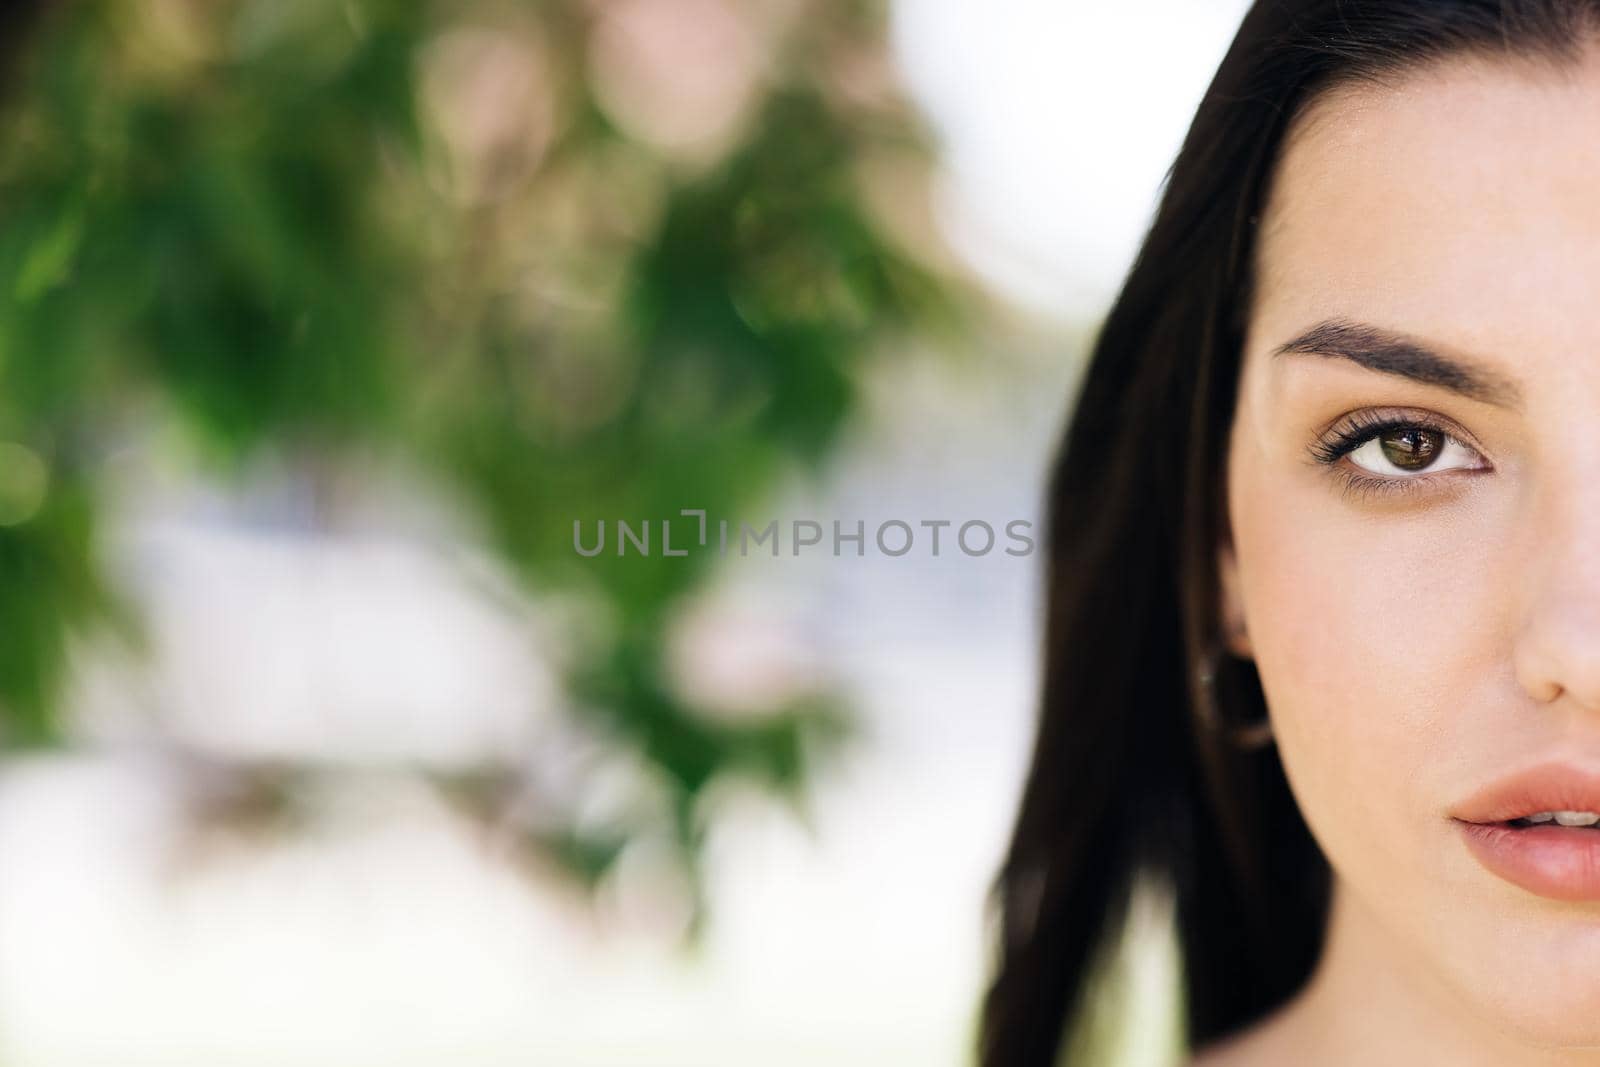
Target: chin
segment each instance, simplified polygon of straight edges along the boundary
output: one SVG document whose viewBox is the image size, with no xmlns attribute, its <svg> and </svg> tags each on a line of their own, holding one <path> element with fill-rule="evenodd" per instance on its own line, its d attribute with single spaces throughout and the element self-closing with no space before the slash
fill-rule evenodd
<svg viewBox="0 0 1600 1067">
<path fill-rule="evenodd" d="M 1545 926 L 1540 934 L 1526 933 L 1488 954 L 1499 957 L 1491 975 L 1485 975 L 1485 984 L 1495 992 L 1487 1003 L 1481 995 L 1473 998 L 1487 1015 L 1501 1020 L 1501 1026 L 1529 1045 L 1546 1048 L 1600 1048 L 1600 911 L 1563 915 L 1559 921 Z M 1507 928 L 1528 926 L 1507 921 Z M 1529 952 L 1530 945 L 1540 947 L 1543 951 Z"/>
<path fill-rule="evenodd" d="M 1503 1028 L 1529 1046 L 1553 1050 L 1566 1049 L 1587 1049 L 1600 1050 L 1600 1021 L 1595 1015 L 1600 999 L 1591 993 L 1585 1004 L 1578 998 L 1564 998 L 1538 1003 L 1518 1003 L 1511 1006 Z"/>
</svg>

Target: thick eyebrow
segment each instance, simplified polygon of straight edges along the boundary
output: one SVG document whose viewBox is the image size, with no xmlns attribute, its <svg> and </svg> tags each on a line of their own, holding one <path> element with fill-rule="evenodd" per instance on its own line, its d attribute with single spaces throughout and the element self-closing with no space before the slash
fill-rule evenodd
<svg viewBox="0 0 1600 1067">
<path fill-rule="evenodd" d="M 1506 408 L 1519 408 L 1522 402 L 1520 390 L 1515 383 L 1480 365 L 1445 355 L 1402 333 L 1366 324 L 1337 319 L 1322 322 L 1273 350 L 1272 357 L 1290 353 L 1301 353 L 1347 359 L 1371 370 L 1403 377 L 1420 383 L 1445 389 L 1475 400 Z"/>
</svg>

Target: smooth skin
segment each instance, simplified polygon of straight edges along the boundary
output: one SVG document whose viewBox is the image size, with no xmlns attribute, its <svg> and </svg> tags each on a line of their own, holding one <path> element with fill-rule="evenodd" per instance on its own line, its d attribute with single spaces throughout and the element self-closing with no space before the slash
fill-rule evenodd
<svg viewBox="0 0 1600 1067">
<path fill-rule="evenodd" d="M 1258 297 L 1250 321 L 1227 465 L 1230 534 L 1218 553 L 1232 652 L 1255 659 L 1290 788 L 1335 873 L 1333 907 L 1323 953 L 1311 982 L 1289 1003 L 1243 1033 L 1199 1051 L 1198 1067 L 1362 1065 L 1600 1065 L 1600 903 L 1550 901 L 1497 878 L 1476 863 L 1448 814 L 1481 785 L 1552 755 L 1600 769 L 1600 43 L 1571 68 L 1511 58 L 1449 58 L 1378 84 L 1341 89 L 1317 101 L 1291 133 L 1260 226 Z M 1496 383 L 1501 396 L 1467 396 L 1327 354 L 1274 353 L 1279 346 L 1328 319 L 1394 331 Z M 1447 429 L 1422 471 L 1396 464 L 1378 439 L 1328 465 L 1309 451 L 1351 412 L 1407 415 Z M 1382 481 L 1414 479 L 1405 493 L 1358 493 L 1339 473 Z"/>
</svg>

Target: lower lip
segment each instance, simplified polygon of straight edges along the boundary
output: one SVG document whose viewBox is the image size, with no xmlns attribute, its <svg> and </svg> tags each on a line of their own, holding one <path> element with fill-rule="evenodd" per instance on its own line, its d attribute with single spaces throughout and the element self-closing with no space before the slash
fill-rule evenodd
<svg viewBox="0 0 1600 1067">
<path fill-rule="evenodd" d="M 1492 873 L 1534 894 L 1553 899 L 1571 901 L 1600 901 L 1600 829 L 1545 824 L 1517 829 L 1501 823 L 1473 823 L 1458 820 L 1469 848 L 1479 862 Z"/>
</svg>

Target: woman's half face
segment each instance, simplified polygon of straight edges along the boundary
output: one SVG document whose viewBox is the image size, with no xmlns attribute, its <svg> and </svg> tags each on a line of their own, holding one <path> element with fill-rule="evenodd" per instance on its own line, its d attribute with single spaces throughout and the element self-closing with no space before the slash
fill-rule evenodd
<svg viewBox="0 0 1600 1067">
<path fill-rule="evenodd" d="M 1220 552 L 1226 613 L 1248 629 L 1233 649 L 1256 659 L 1283 764 L 1304 816 L 1335 870 L 1338 905 L 1350 920 L 1340 950 L 1367 956 L 1374 999 L 1398 982 L 1460 1018 L 1484 1020 L 1544 1044 L 1600 1045 L 1600 831 L 1572 815 L 1524 827 L 1504 819 L 1519 802 L 1581 805 L 1600 778 L 1600 47 L 1569 71 L 1504 60 L 1453 59 L 1377 86 L 1341 89 L 1318 100 L 1291 134 L 1259 229 L 1257 297 L 1250 322 L 1227 466 L 1231 543 Z M 1572 771 L 1554 801 L 1545 796 L 1560 774 L 1536 774 L 1508 799 L 1483 793 L 1511 775 L 1555 763 Z M 1484 848 L 1461 815 L 1503 838 Z"/>
</svg>

